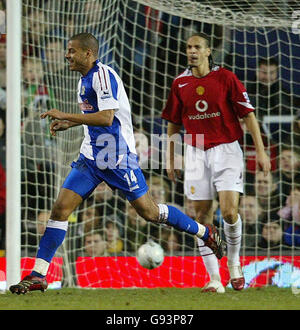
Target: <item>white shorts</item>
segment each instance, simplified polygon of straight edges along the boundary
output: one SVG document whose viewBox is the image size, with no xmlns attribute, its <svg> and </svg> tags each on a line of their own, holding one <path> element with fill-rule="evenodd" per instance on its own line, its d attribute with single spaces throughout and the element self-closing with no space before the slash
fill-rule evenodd
<svg viewBox="0 0 300 330">
<path fill-rule="evenodd" d="M 235 191 L 243 193 L 243 176 L 244 166 L 243 153 L 237 140 L 231 143 L 222 144 L 204 151 L 189 145 L 186 146 L 185 155 L 185 165 L 184 192 L 188 199 L 195 200 L 214 200 L 217 191 Z"/>
</svg>

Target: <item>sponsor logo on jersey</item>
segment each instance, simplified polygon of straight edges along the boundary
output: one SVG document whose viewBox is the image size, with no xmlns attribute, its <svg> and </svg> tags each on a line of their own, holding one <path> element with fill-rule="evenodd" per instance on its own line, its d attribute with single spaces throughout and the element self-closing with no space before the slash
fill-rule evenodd
<svg viewBox="0 0 300 330">
<path fill-rule="evenodd" d="M 190 115 L 187 117 L 191 120 L 201 120 L 206 119 L 213 118 L 221 116 L 221 113 L 220 112 L 216 112 L 214 113 L 210 113 L 206 114 L 208 113 L 194 115 Z"/>
<path fill-rule="evenodd" d="M 109 91 L 107 90 L 108 91 L 103 91 L 101 97 L 99 98 L 103 99 L 106 99 L 111 97 L 111 95 Z"/>
<path fill-rule="evenodd" d="M 199 100 L 195 103 L 195 107 L 197 111 L 201 112 L 205 112 L 208 108 L 208 103 L 204 100 Z"/>
<path fill-rule="evenodd" d="M 82 102 L 84 103 L 79 103 L 80 110 L 83 111 L 89 111 L 94 109 L 92 105 L 90 104 L 89 103 L 87 99 L 86 99 Z"/>
<path fill-rule="evenodd" d="M 195 103 L 195 107 L 198 112 L 203 113 L 203 114 L 192 115 L 188 115 L 188 118 L 191 120 L 200 120 L 212 118 L 218 117 L 222 114 L 220 112 L 206 113 L 205 112 L 207 111 L 208 107 L 208 103 L 204 100 L 199 100 Z M 201 87 L 200 85 L 199 87 Z"/>
</svg>

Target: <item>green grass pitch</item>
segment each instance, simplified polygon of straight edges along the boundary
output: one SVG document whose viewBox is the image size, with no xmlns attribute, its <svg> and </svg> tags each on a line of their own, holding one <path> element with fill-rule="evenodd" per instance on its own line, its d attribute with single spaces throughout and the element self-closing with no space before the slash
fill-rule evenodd
<svg viewBox="0 0 300 330">
<path fill-rule="evenodd" d="M 49 290 L 43 293 L 39 292 L 31 292 L 25 295 L 18 295 L 7 292 L 0 295 L 0 310 L 115 310 L 221 310 L 300 310 L 300 289 L 298 294 L 293 293 L 291 288 L 282 289 L 275 287 L 266 287 L 264 288 L 256 288 L 246 289 L 240 292 L 235 291 L 231 289 L 227 289 L 225 294 L 201 293 L 201 288 L 190 288 L 186 289 L 174 288 L 138 289 L 72 289 L 66 288 L 58 290 Z"/>
</svg>

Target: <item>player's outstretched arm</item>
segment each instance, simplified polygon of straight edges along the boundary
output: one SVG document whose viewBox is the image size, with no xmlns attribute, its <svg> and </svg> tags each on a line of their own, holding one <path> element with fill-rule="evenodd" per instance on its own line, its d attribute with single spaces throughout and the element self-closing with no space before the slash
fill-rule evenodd
<svg viewBox="0 0 300 330">
<path fill-rule="evenodd" d="M 65 120 L 75 123 L 79 124 L 83 124 L 91 126 L 111 126 L 114 118 L 114 109 L 99 111 L 94 113 L 84 114 L 73 114 L 65 113 L 61 111 L 56 109 L 53 109 L 48 111 L 41 114 L 41 119 L 48 117 L 52 119 Z"/>
<path fill-rule="evenodd" d="M 255 145 L 257 155 L 256 156 L 257 161 L 259 165 L 263 171 L 265 175 L 266 176 L 271 169 L 271 165 L 270 160 L 268 156 L 265 151 L 264 145 L 262 139 L 260 129 L 254 113 L 252 112 L 248 114 L 243 118 L 243 119 L 247 128 L 249 131 L 252 137 L 253 141 Z"/>
</svg>

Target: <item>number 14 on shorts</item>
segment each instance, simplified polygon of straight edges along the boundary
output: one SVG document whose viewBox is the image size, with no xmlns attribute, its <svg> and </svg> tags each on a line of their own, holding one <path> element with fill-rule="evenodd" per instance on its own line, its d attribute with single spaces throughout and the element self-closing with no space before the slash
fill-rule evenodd
<svg viewBox="0 0 300 330">
<path fill-rule="evenodd" d="M 129 173 L 125 173 L 124 177 L 127 181 L 130 191 L 132 191 L 139 188 L 138 181 L 138 180 L 133 170 L 129 170 L 131 171 Z"/>
</svg>

